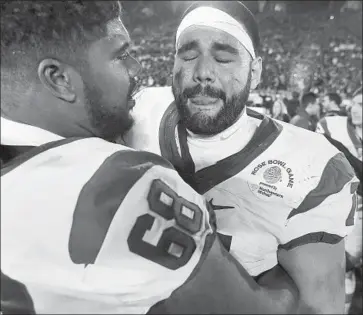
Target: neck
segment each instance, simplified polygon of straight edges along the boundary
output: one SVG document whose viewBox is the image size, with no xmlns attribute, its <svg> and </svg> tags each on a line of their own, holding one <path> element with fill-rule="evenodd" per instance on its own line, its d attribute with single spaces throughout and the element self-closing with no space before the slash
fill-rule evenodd
<svg viewBox="0 0 363 315">
<path fill-rule="evenodd" d="M 84 117 L 83 121 L 78 120 L 81 115 L 75 112 L 72 115 L 72 111 L 77 108 L 77 104 L 71 104 L 74 108 L 70 108 L 69 104 L 61 102 L 52 98 L 42 98 L 32 99 L 30 95 L 24 98 L 29 100 L 29 103 L 25 104 L 18 104 L 16 110 L 12 110 L 12 108 L 5 105 L 3 111 L 3 101 L 2 104 L 2 111 L 1 115 L 5 118 L 22 123 L 37 127 L 48 131 L 65 138 L 76 137 L 89 137 L 96 136 L 96 133 L 91 128 L 87 128 L 84 126 L 88 119 Z"/>
<path fill-rule="evenodd" d="M 26 124 L 40 128 L 48 131 L 65 138 L 76 137 L 90 137 L 95 136 L 90 129 L 88 130 L 71 120 L 68 115 L 66 116 L 61 114 L 55 115 L 48 115 L 45 113 L 38 113 L 38 115 L 30 114 L 25 116 L 23 115 L 5 115 L 4 117 L 14 121 Z"/>
</svg>

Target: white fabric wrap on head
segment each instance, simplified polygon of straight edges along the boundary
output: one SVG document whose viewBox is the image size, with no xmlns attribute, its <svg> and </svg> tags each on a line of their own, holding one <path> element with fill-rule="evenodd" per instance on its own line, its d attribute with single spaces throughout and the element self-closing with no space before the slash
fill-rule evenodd
<svg viewBox="0 0 363 315">
<path fill-rule="evenodd" d="M 179 39 L 183 31 L 192 26 L 206 26 L 215 28 L 223 31 L 231 35 L 237 39 L 246 49 L 249 52 L 253 59 L 256 57 L 255 52 L 251 38 L 245 30 L 241 23 L 225 12 L 215 8 L 209 7 L 198 7 L 186 15 L 180 24 L 177 31 L 176 38 L 176 47 Z"/>
</svg>

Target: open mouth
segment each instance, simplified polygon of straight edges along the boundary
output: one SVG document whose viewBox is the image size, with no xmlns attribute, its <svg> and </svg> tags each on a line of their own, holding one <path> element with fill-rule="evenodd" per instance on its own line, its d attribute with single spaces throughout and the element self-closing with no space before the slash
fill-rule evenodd
<svg viewBox="0 0 363 315">
<path fill-rule="evenodd" d="M 212 105 L 216 103 L 219 99 L 220 98 L 213 98 L 213 97 L 198 95 L 200 96 L 197 96 L 190 98 L 190 100 L 193 104 L 201 106 L 204 105 Z"/>
</svg>

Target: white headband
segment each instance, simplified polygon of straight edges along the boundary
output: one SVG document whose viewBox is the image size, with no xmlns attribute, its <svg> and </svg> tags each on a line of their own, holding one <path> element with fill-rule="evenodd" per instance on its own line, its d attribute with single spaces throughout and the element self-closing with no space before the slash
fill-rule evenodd
<svg viewBox="0 0 363 315">
<path fill-rule="evenodd" d="M 215 28 L 224 31 L 228 33 L 237 39 L 246 49 L 254 60 L 256 56 L 252 41 L 250 37 L 243 27 L 238 21 L 228 14 L 218 9 L 210 7 L 198 7 L 192 11 L 187 14 L 182 21 L 178 28 L 176 36 L 176 47 L 179 39 L 183 31 L 187 29 L 188 27 L 197 25 L 200 26 L 207 26 Z"/>
</svg>

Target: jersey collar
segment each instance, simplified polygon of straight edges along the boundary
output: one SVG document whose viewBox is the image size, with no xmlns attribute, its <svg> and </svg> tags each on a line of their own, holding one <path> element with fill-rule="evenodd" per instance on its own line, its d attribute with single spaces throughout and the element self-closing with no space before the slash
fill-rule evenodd
<svg viewBox="0 0 363 315">
<path fill-rule="evenodd" d="M 182 178 L 198 192 L 203 194 L 216 185 L 236 175 L 241 171 L 263 152 L 274 142 L 281 132 L 283 127 L 276 121 L 253 111 L 247 108 L 245 115 L 253 117 L 261 120 L 260 126 L 256 129 L 252 138 L 242 150 L 220 161 L 216 164 L 195 172 L 195 166 L 188 147 L 187 140 L 188 133 L 185 128 L 180 122 L 180 118 L 174 101 L 165 112 L 160 125 L 159 134 L 159 143 L 162 156 L 171 162 Z M 179 137 L 174 137 L 176 132 Z M 240 125 L 236 123 L 237 129 Z M 180 150 L 177 149 L 179 144 Z"/>
<path fill-rule="evenodd" d="M 62 137 L 46 130 L 33 126 L 22 123 L 16 122 L 3 117 L 1 117 L 1 145 L 14 146 L 40 146 L 47 143 L 64 139 L 64 137 Z"/>
</svg>

